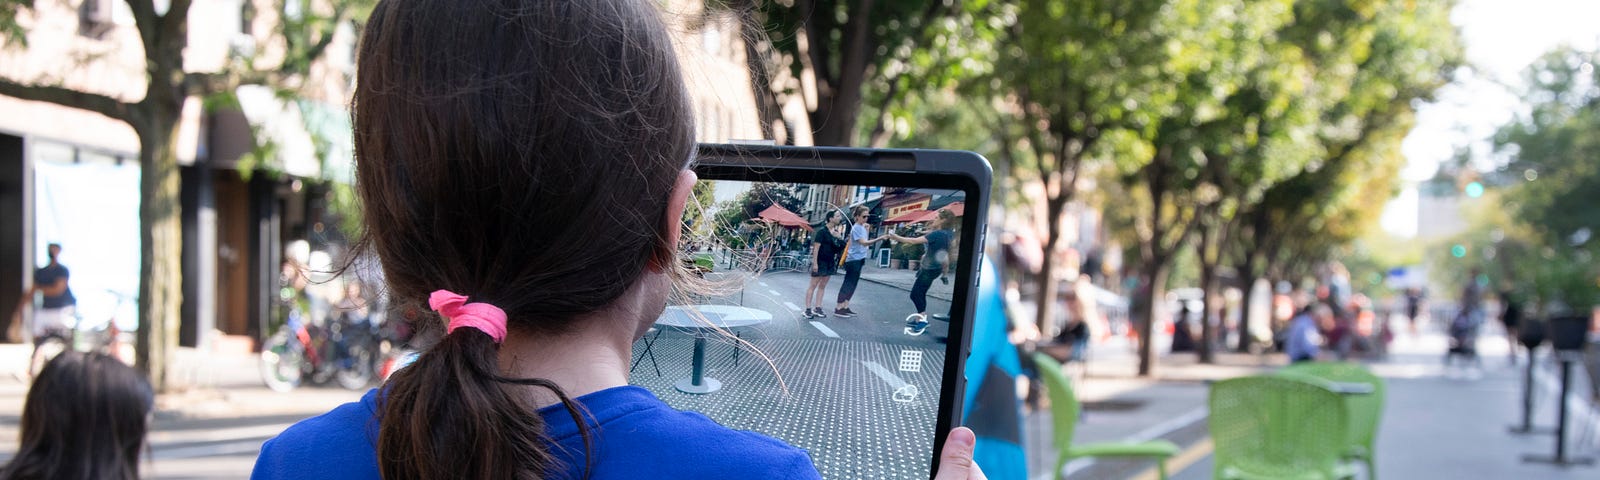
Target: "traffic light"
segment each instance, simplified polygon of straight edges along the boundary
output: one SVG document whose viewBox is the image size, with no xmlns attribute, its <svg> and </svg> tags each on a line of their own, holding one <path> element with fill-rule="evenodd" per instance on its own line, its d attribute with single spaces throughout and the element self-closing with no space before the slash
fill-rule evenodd
<svg viewBox="0 0 1600 480">
<path fill-rule="evenodd" d="M 1452 256 L 1456 258 L 1464 258 L 1467 253 L 1467 247 L 1461 244 L 1456 244 L 1451 247 L 1450 251 Z"/>
<path fill-rule="evenodd" d="M 1484 185 L 1476 180 L 1467 184 L 1464 189 L 1466 195 L 1470 198 L 1478 198 L 1482 196 L 1484 192 Z"/>
</svg>

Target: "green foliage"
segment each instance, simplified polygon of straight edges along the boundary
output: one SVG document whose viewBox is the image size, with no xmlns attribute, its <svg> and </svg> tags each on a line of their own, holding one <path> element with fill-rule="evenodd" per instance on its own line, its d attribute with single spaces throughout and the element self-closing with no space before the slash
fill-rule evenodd
<svg viewBox="0 0 1600 480">
<path fill-rule="evenodd" d="M 789 184 L 763 183 L 753 184 L 734 199 L 718 204 L 712 225 L 708 225 L 720 241 L 732 248 L 743 248 L 762 244 L 784 233 L 783 228 L 753 220 L 757 218 L 760 212 L 773 205 L 778 205 L 793 212 L 799 212 L 804 205 Z M 711 192 L 707 192 L 705 199 L 709 200 Z M 701 200 L 697 191 L 697 202 Z"/>
<path fill-rule="evenodd" d="M 1497 133 L 1496 146 L 1511 159 L 1501 170 L 1501 178 L 1513 184 L 1505 194 L 1505 205 L 1510 214 L 1491 223 L 1494 229 L 1517 232 L 1520 277 L 1529 287 L 1527 293 L 1545 303 L 1555 303 L 1578 309 L 1600 303 L 1600 238 L 1600 209 L 1595 206 L 1600 193 L 1600 141 L 1593 133 L 1600 130 L 1600 73 L 1595 72 L 1600 53 L 1563 47 L 1545 54 L 1525 71 L 1527 90 L 1522 94 L 1530 109 Z"/>
<path fill-rule="evenodd" d="M 19 13 L 33 8 L 34 0 L 0 0 L 0 43 L 7 47 L 27 48 L 26 30 L 17 23 L 17 17 Z"/>
</svg>

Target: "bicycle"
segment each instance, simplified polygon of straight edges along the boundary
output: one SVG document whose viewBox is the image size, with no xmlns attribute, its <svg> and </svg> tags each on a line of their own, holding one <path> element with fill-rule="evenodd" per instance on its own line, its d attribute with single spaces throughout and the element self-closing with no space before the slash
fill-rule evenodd
<svg viewBox="0 0 1600 480">
<path fill-rule="evenodd" d="M 331 378 L 342 387 L 351 390 L 359 390 L 369 385 L 373 379 L 375 360 L 374 349 L 370 342 L 375 334 L 371 331 L 363 332 L 352 322 L 334 322 L 324 338 L 315 338 L 323 335 L 314 335 L 297 304 L 289 308 L 285 324 L 262 344 L 260 367 L 264 382 L 270 389 L 281 392 L 291 391 L 299 386 L 308 374 L 313 383 L 325 383 Z M 333 350 L 325 351 L 321 347 L 330 342 Z"/>
<path fill-rule="evenodd" d="M 53 358 L 68 350 L 74 350 L 87 353 L 99 353 L 121 359 L 118 351 L 120 332 L 116 325 L 117 313 L 130 297 L 108 288 L 107 292 L 116 299 L 110 314 L 103 325 L 85 330 L 83 316 L 73 309 L 71 313 L 64 314 L 63 321 L 70 321 L 71 325 L 59 325 L 46 329 L 35 338 L 28 369 L 29 377 L 36 376 L 43 367 Z"/>
</svg>

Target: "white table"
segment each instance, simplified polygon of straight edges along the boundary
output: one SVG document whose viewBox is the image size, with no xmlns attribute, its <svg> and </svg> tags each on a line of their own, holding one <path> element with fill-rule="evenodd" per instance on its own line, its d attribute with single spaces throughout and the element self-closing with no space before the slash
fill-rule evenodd
<svg viewBox="0 0 1600 480">
<path fill-rule="evenodd" d="M 688 305 L 684 306 L 668 306 L 657 321 L 656 326 L 687 330 L 695 337 L 691 376 L 674 383 L 675 388 L 685 393 L 700 394 L 715 392 L 721 388 L 722 384 L 719 380 L 704 376 L 704 361 L 705 339 L 707 333 L 715 330 L 754 326 L 768 322 L 773 318 L 772 313 L 752 308 L 729 305 Z"/>
</svg>

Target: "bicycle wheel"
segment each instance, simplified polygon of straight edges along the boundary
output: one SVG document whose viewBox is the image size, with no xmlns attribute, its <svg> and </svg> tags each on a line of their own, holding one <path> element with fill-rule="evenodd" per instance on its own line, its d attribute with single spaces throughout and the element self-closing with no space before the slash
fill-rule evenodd
<svg viewBox="0 0 1600 480">
<path fill-rule="evenodd" d="M 69 349 L 70 345 L 66 338 L 55 335 L 48 335 L 37 341 L 30 359 L 29 372 L 30 378 L 35 377 L 49 361 Z"/>
<path fill-rule="evenodd" d="M 270 389 L 281 392 L 287 392 L 293 390 L 300 384 L 304 359 L 303 351 L 288 330 L 280 330 L 263 343 L 260 364 L 263 381 Z"/>
</svg>

